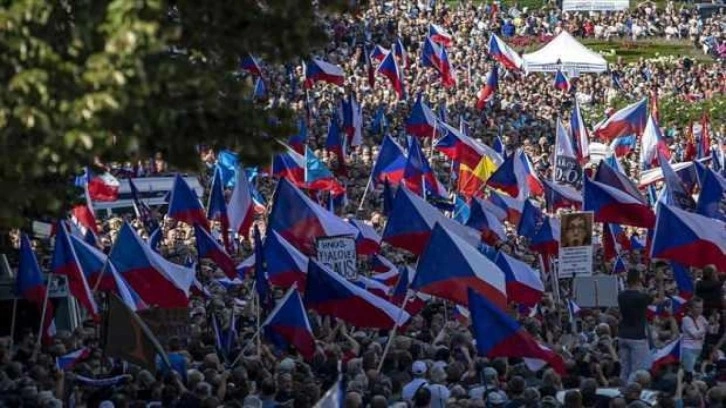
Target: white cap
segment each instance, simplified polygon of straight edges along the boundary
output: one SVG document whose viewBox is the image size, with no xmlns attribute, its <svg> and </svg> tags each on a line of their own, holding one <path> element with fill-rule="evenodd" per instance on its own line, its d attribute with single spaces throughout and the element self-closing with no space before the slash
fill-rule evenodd
<svg viewBox="0 0 726 408">
<path fill-rule="evenodd" d="M 412 373 L 415 375 L 423 375 L 425 374 L 427 370 L 427 366 L 425 362 L 420 360 L 418 360 L 413 363 L 412 368 Z"/>
</svg>

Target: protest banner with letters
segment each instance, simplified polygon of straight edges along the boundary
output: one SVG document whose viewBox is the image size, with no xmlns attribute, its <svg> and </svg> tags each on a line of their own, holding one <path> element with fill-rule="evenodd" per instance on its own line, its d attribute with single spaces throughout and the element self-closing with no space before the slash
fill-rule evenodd
<svg viewBox="0 0 726 408">
<path fill-rule="evenodd" d="M 579 276 L 588 276 L 592 275 L 593 250 L 592 244 L 593 212 L 574 212 L 561 215 L 560 243 L 558 268 L 559 278 Z"/>
<path fill-rule="evenodd" d="M 316 252 L 317 260 L 349 280 L 353 280 L 357 278 L 357 257 L 355 239 L 350 236 L 338 236 L 336 237 L 321 237 L 316 240 Z"/>
<path fill-rule="evenodd" d="M 582 183 L 582 169 L 576 159 L 568 156 L 559 155 L 556 157 L 555 170 L 555 182 L 562 184 L 567 184 L 577 188 L 581 187 Z"/>
</svg>

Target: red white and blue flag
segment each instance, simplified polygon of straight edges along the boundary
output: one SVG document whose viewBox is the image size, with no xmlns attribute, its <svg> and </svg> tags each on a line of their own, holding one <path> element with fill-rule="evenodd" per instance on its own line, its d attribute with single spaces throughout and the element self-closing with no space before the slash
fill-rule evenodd
<svg viewBox="0 0 726 408">
<path fill-rule="evenodd" d="M 563 375 L 566 370 L 564 360 L 553 351 L 538 343 L 524 328 L 497 305 L 469 288 L 468 295 L 469 299 L 468 304 L 472 323 L 472 327 L 476 341 L 476 348 L 479 353 L 490 358 L 505 357 L 524 358 L 528 366 L 541 367 L 548 363 L 558 374 Z"/>
<path fill-rule="evenodd" d="M 498 37 L 492 33 L 489 40 L 488 49 L 490 57 L 501 64 L 508 70 L 521 70 L 523 63 L 523 61 L 519 54 Z"/>
<path fill-rule="evenodd" d="M 428 34 L 434 42 L 446 47 L 452 45 L 453 39 L 452 35 L 447 32 L 444 28 L 436 24 L 431 23 L 429 26 Z"/>
<path fill-rule="evenodd" d="M 645 129 L 648 118 L 648 114 L 647 97 L 624 108 L 618 111 L 594 128 L 594 136 L 610 141 L 618 137 L 634 134 L 639 136 Z"/>
<path fill-rule="evenodd" d="M 502 309 L 506 308 L 507 302 L 507 292 L 504 272 L 492 261 L 478 251 L 475 247 L 440 224 L 436 224 L 432 232 L 426 247 L 418 261 L 415 276 L 411 283 L 411 289 L 416 290 L 454 302 L 458 304 L 467 305 L 469 300 L 466 290 L 473 290 L 478 294 L 485 296 L 488 300 Z"/>
<path fill-rule="evenodd" d="M 345 82 L 345 75 L 343 70 L 341 67 L 319 59 L 314 58 L 305 64 L 305 77 L 304 88 L 311 88 L 317 82 L 324 82 L 342 87 Z"/>
<path fill-rule="evenodd" d="M 711 264 L 715 265 L 717 270 L 726 270 L 726 223 L 715 219 L 692 213 L 673 207 L 662 204 L 658 206 L 657 217 L 651 247 L 651 258 L 665 259 L 679 263 L 683 265 L 701 268 Z"/>
</svg>

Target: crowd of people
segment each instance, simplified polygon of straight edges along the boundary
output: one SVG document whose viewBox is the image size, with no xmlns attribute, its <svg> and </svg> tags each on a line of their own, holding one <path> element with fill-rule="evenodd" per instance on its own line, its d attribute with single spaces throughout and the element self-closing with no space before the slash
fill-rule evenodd
<svg viewBox="0 0 726 408">
<path fill-rule="evenodd" d="M 621 254 L 628 266 L 616 307 L 584 309 L 574 316 L 565 289 L 557 295 L 550 283 L 539 306 L 526 312 L 513 305 L 508 313 L 520 321 L 527 332 L 559 354 L 567 363 L 564 374 L 547 367 L 532 373 L 522 359 L 478 356 L 468 322 L 452 303 L 433 299 L 398 332 L 384 357 L 389 331 L 360 330 L 338 320 L 308 312 L 318 348 L 312 360 L 305 360 L 294 350 L 277 350 L 267 340 L 256 346 L 257 314 L 251 279 L 231 284 L 212 262 L 200 261 L 196 274 L 204 290 L 191 297 L 188 336 L 163 339 L 172 368 L 160 364 L 156 372 L 108 358 L 101 352 L 98 322 L 89 320 L 72 332 L 61 330 L 39 351 L 36 331 L 25 330 L 0 343 L 0 406 L 177 407 L 311 407 L 342 379 L 343 406 L 348 407 L 616 407 L 719 407 L 726 403 L 722 273 L 711 267 L 689 270 L 696 285 L 694 296 L 681 311 L 669 299 L 679 292 L 668 263 L 650 262 L 643 248 Z M 363 142 L 344 159 L 349 172 L 338 179 L 346 186 L 348 202 L 338 215 L 364 220 L 380 232 L 386 223 L 379 189 L 361 200 L 384 133 L 405 140 L 405 126 L 415 95 L 422 94 L 442 120 L 457 127 L 460 120 L 467 122 L 471 136 L 489 145 L 500 134 L 509 152 L 522 146 L 541 178 L 551 178 L 556 119 L 569 115 L 574 97 L 591 116 L 590 127 L 603 118 L 597 116 L 617 100 L 649 97 L 656 88 L 661 98 L 680 98 L 686 103 L 722 96 L 726 90 L 726 71 L 718 60 L 701 64 L 685 58 L 610 64 L 611 75 L 581 75 L 573 93 L 554 89 L 551 77 L 508 72 L 501 77 L 494 101 L 481 112 L 475 108 L 477 94 L 492 63 L 485 51 L 489 32 L 513 42 L 524 36 L 538 42 L 566 30 L 576 36 L 638 41 L 646 37 L 687 40 L 715 57 L 724 55 L 726 20 L 721 13 L 704 19 L 689 5 L 668 2 L 663 9 L 649 2 L 627 11 L 611 13 L 565 13 L 548 6 L 538 10 L 464 1 L 449 5 L 432 2 L 374 2 L 356 14 L 323 17 L 332 39 L 320 57 L 343 68 L 347 76 L 345 87 L 320 84 L 308 90 L 302 88 L 303 68 L 263 66 L 269 94 L 262 103 L 287 104 L 308 120 L 308 144 L 333 170 L 341 163 L 323 148 L 327 127 L 342 95 L 354 92 L 363 108 Z M 400 37 L 410 60 L 403 68 L 407 98 L 399 100 L 385 78 L 379 76 L 375 88 L 369 86 L 362 52 L 377 44 L 390 47 Z M 449 55 L 458 77 L 457 85 L 444 89 L 435 70 L 419 65 L 420 45 L 431 22 L 445 27 L 454 38 Z M 162 222 L 161 254 L 176 263 L 196 259 L 193 227 L 164 217 L 160 209 L 152 215 Z M 131 209 L 126 213 L 99 220 L 99 247 L 109 252 L 124 221 L 130 222 L 144 240 L 150 235 Z M 150 160 L 108 166 L 119 175 L 160 176 L 171 174 L 161 152 Z M 661 123 L 676 161 L 682 160 L 691 123 Z M 499 248 L 538 268 L 537 257 L 516 234 L 516 225 L 506 224 L 508 238 Z M 652 351 L 682 337 L 681 360 L 651 371 Z M 455 186 L 450 160 L 434 151 L 430 162 L 444 186 Z M 86 346 L 91 352 L 71 370 L 61 370 L 54 359 Z M 224 353 L 215 346 L 214 320 L 226 332 L 233 324 L 237 334 Z M 610 273 L 613 260 L 604 257 L 599 236 L 594 236 L 596 272 Z M 411 255 L 384 245 L 382 253 L 397 266 L 415 262 Z M 233 257 L 238 262 L 253 253 L 252 241 L 241 237 Z M 259 175 L 256 187 L 269 201 L 277 181 Z M 713 144 L 720 147 L 726 136 L 726 123 L 712 122 Z M 619 159 L 634 178 L 640 169 L 634 151 Z M 200 148 L 200 160 L 213 168 L 215 152 Z M 47 260 L 51 248 L 37 241 L 37 256 Z M 371 274 L 367 258 L 359 260 L 359 273 Z M 260 214 L 255 223 L 264 233 L 267 220 Z M 372 126 L 380 111 L 386 123 Z M 199 178 L 207 186 L 212 175 L 203 173 Z M 275 289 L 275 298 L 281 298 L 283 289 Z"/>
</svg>

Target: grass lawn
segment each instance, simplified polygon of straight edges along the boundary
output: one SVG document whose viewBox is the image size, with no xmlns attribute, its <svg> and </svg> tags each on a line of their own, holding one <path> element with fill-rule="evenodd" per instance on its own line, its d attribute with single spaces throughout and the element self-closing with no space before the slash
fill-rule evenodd
<svg viewBox="0 0 726 408">
<path fill-rule="evenodd" d="M 618 39 L 609 42 L 601 40 L 584 40 L 583 44 L 595 51 L 599 52 L 610 62 L 615 62 L 619 56 L 626 62 L 634 62 L 641 58 L 655 58 L 664 56 L 683 57 L 688 57 L 697 61 L 713 61 L 712 58 L 704 54 L 689 41 L 675 40 L 667 41 L 663 39 L 632 42 Z"/>
</svg>

